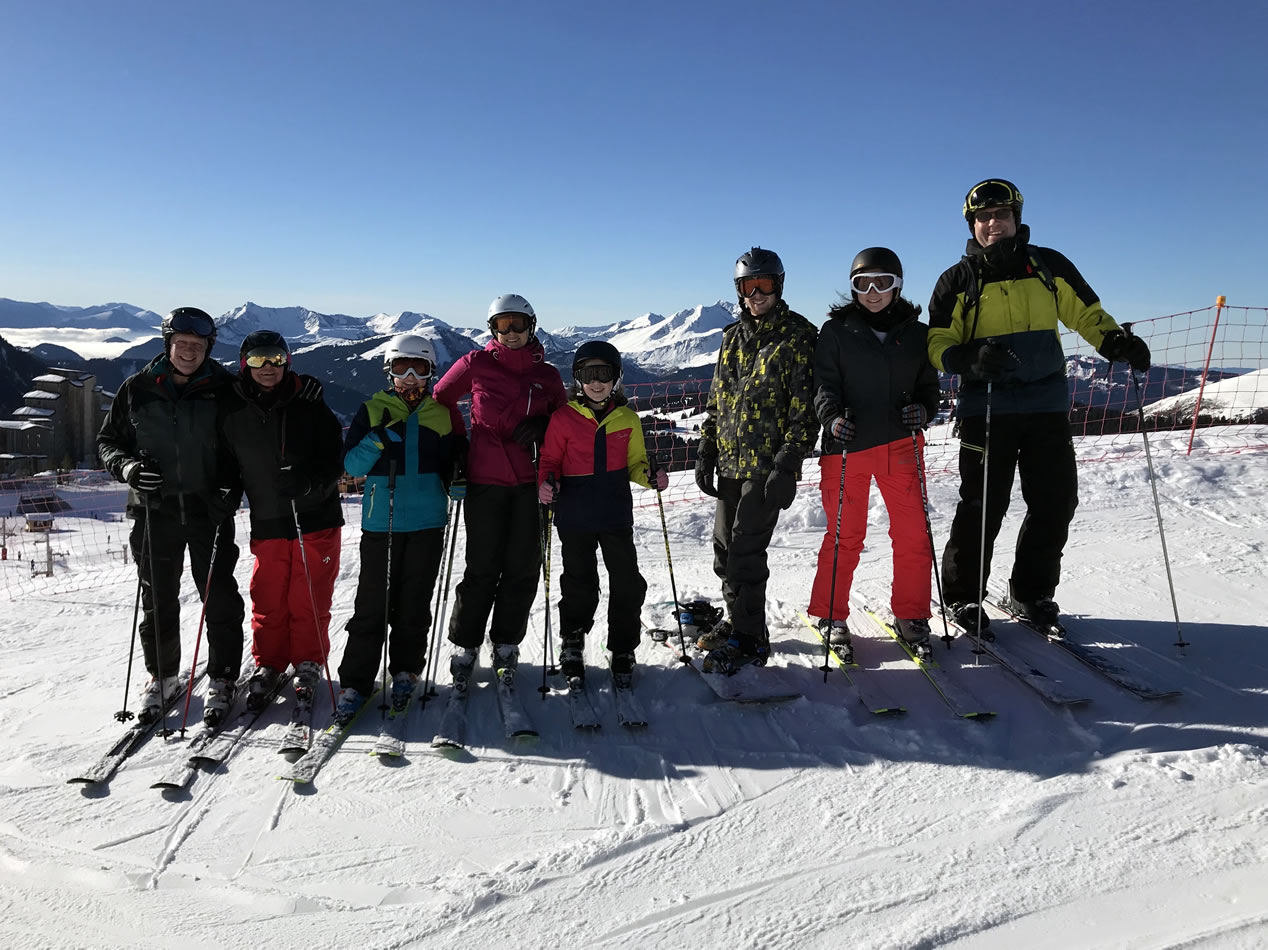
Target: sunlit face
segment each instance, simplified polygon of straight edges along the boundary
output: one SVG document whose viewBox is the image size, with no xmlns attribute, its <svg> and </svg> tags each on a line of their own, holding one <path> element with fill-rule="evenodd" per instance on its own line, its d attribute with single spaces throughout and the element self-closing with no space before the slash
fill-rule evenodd
<svg viewBox="0 0 1268 950">
<path fill-rule="evenodd" d="M 509 349 L 516 350 L 525 346 L 529 341 L 531 334 L 531 328 L 529 319 L 526 315 L 516 312 L 497 314 L 490 320 L 490 329 L 495 339 Z"/>
<path fill-rule="evenodd" d="M 197 371 L 206 358 L 208 339 L 192 333 L 176 333 L 171 336 L 169 344 L 169 358 L 176 373 L 184 377 L 190 377 Z"/>
<path fill-rule="evenodd" d="M 268 363 L 262 366 L 248 369 L 252 380 L 259 389 L 266 392 L 273 390 L 282 380 L 286 372 L 286 367 Z"/>
<path fill-rule="evenodd" d="M 616 384 L 615 378 L 606 382 L 594 379 L 581 383 L 582 392 L 589 401 L 597 406 L 605 403 L 611 394 Z M 598 366 L 611 367 L 601 359 L 593 358 L 587 360 L 578 367 L 578 380 L 585 379 L 588 374 L 584 372 L 587 368 Z"/>
<path fill-rule="evenodd" d="M 974 237 L 983 248 L 1000 241 L 1013 237 L 1018 232 L 1014 210 L 1010 207 L 997 207 L 980 210 L 974 214 Z"/>
<path fill-rule="evenodd" d="M 759 317 L 768 313 L 775 305 L 779 298 L 774 294 L 767 295 L 755 290 L 749 297 L 745 298 L 745 304 L 750 314 L 755 317 Z"/>
<path fill-rule="evenodd" d="M 879 313 L 891 304 L 894 296 L 894 291 L 879 292 L 873 288 L 857 296 L 860 304 L 872 313 Z"/>
</svg>

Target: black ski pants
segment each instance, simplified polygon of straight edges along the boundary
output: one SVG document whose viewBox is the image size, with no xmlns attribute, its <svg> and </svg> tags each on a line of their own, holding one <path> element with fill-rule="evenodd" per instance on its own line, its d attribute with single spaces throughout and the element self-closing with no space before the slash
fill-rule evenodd
<svg viewBox="0 0 1268 950">
<path fill-rule="evenodd" d="M 456 587 L 454 612 L 449 627 L 448 640 L 461 647 L 477 649 L 482 645 L 487 623 L 492 644 L 520 644 L 526 635 L 528 618 L 536 594 L 541 566 L 542 518 L 535 484 L 513 486 L 469 485 L 464 506 L 466 537 L 466 564 L 463 579 Z"/>
<path fill-rule="evenodd" d="M 560 532 L 562 571 L 560 576 L 559 627 L 561 637 L 587 633 L 591 629 L 600 598 L 600 588 L 596 552 L 601 550 L 608 576 L 609 598 L 607 617 L 607 647 L 612 653 L 633 652 L 639 644 L 641 632 L 641 610 L 645 599 L 647 584 L 639 571 L 632 527 L 621 531 L 597 532 Z"/>
<path fill-rule="evenodd" d="M 143 616 L 138 627 L 146 668 L 152 677 L 181 675 L 180 588 L 187 548 L 191 574 L 197 591 L 205 606 L 207 676 L 237 680 L 243 652 L 244 605 L 234 574 L 239 552 L 235 539 L 234 518 L 224 518 L 218 530 L 201 505 L 190 503 L 183 513 L 167 505 L 133 509 L 134 520 L 129 540 L 141 587 Z M 215 545 L 215 560 L 208 589 L 208 574 Z"/>
<path fill-rule="evenodd" d="M 985 574 L 989 577 L 994 544 L 1010 501 L 1015 471 L 1019 473 L 1026 512 L 1018 536 L 1011 578 L 1014 593 L 1022 601 L 1053 596 L 1059 580 L 1061 558 L 1078 500 L 1076 463 L 1067 415 L 1060 413 L 994 415 L 991 420 L 985 520 Z M 982 528 L 983 452 L 986 437 L 984 416 L 967 417 L 960 423 L 960 496 L 943 559 L 943 594 L 948 605 L 979 600 L 979 560 Z"/>
<path fill-rule="evenodd" d="M 360 545 L 361 564 L 353 615 L 346 624 L 348 638 L 338 672 L 341 686 L 350 687 L 367 696 L 372 691 L 384 647 L 385 626 L 391 629 L 388 638 L 388 673 L 393 676 L 399 672 L 423 673 L 431 621 L 431 599 L 443 555 L 444 529 L 438 528 L 406 532 L 393 532 L 391 536 L 391 568 L 390 591 L 388 577 L 388 536 L 386 532 L 362 531 Z M 385 612 L 390 610 L 390 623 L 386 624 Z"/>
<path fill-rule="evenodd" d="M 722 580 L 723 595 L 734 630 L 737 634 L 762 640 L 767 638 L 765 615 L 766 586 L 769 576 L 767 552 L 780 512 L 778 507 L 768 506 L 765 495 L 765 474 L 752 479 L 718 478 L 713 541 L 715 574 Z"/>
</svg>

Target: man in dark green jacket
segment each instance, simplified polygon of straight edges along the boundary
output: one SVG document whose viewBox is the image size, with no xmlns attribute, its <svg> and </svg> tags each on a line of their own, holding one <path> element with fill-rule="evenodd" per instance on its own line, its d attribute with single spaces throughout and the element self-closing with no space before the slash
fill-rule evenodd
<svg viewBox="0 0 1268 950">
<path fill-rule="evenodd" d="M 179 691 L 181 658 L 179 589 L 187 547 L 194 584 L 205 602 L 208 647 L 209 707 L 220 691 L 232 692 L 239 674 L 243 644 L 244 605 L 233 574 L 238 556 L 232 516 L 240 498 L 223 496 L 217 485 L 217 400 L 232 382 L 232 375 L 209 357 L 217 333 L 213 319 L 199 308 L 183 307 L 171 312 L 161 324 L 165 352 L 122 384 L 97 437 L 98 452 L 107 471 L 130 486 L 128 513 L 134 520 L 129 540 L 140 581 L 144 614 L 139 630 L 150 680 L 143 691 L 139 721 L 154 722 Z"/>
<path fill-rule="evenodd" d="M 769 654 L 769 637 L 765 620 L 765 591 L 768 578 L 767 551 L 780 512 L 793 504 L 803 459 L 813 448 L 818 429 L 813 403 L 813 364 L 817 333 L 813 324 L 788 308 L 782 297 L 785 272 L 779 256 L 772 251 L 754 247 L 739 258 L 734 272 L 740 307 L 740 319 L 724 329 L 697 450 L 696 482 L 704 493 L 717 498 L 713 540 L 715 573 L 720 577 L 729 617 L 699 644 L 711 651 L 705 659 L 705 671 L 732 673 L 746 663 L 764 664 Z"/>
</svg>

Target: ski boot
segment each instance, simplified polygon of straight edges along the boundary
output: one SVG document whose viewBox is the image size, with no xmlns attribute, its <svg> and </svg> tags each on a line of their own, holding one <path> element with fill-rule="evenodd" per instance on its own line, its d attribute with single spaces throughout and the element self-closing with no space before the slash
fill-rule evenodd
<svg viewBox="0 0 1268 950">
<path fill-rule="evenodd" d="M 697 649 L 703 651 L 709 651 L 722 648 L 730 640 L 734 632 L 732 624 L 729 620 L 722 620 L 710 629 L 700 634 L 695 643 Z"/>
<path fill-rule="evenodd" d="M 584 631 L 577 630 L 564 635 L 561 639 L 559 662 L 559 669 L 572 686 L 574 679 L 579 686 L 584 683 L 585 674 L 584 653 Z"/>
<path fill-rule="evenodd" d="M 320 680 L 322 671 L 320 665 L 314 661 L 303 661 L 296 666 L 293 682 L 297 705 L 303 707 L 311 707 L 316 687 Z"/>
<path fill-rule="evenodd" d="M 181 689 L 181 681 L 179 676 L 166 676 L 160 680 L 153 678 L 143 688 L 140 702 L 141 708 L 137 715 L 138 724 L 148 725 L 157 721 L 162 717 L 165 707 L 172 702 Z"/>
<path fill-rule="evenodd" d="M 635 665 L 635 656 L 633 652 L 618 652 L 611 655 L 610 665 L 615 689 L 631 689 L 633 684 L 633 673 Z"/>
<path fill-rule="evenodd" d="M 1028 623 L 1041 629 L 1050 636 L 1059 637 L 1064 636 L 1064 629 L 1059 622 L 1060 612 L 1059 607 L 1051 597 L 1043 597 L 1032 600 L 1027 600 L 1017 597 L 1010 581 L 1007 607 Z"/>
<path fill-rule="evenodd" d="M 514 686 L 514 678 L 518 663 L 519 649 L 518 645 L 510 644 L 493 644 L 492 652 L 494 669 L 499 681 L 508 686 Z"/>
<path fill-rule="evenodd" d="M 395 713 L 399 713 L 407 707 L 420 679 L 419 675 L 406 671 L 400 671 L 393 676 L 390 695 L 391 710 Z"/>
<path fill-rule="evenodd" d="M 932 660 L 932 650 L 930 640 L 930 627 L 927 619 L 918 618 L 916 619 L 896 619 L 894 623 L 899 634 L 919 660 L 926 662 Z"/>
<path fill-rule="evenodd" d="M 703 672 L 733 675 L 742 667 L 747 665 L 764 666 L 769 656 L 769 642 L 763 638 L 750 637 L 734 634 L 723 646 L 708 653 L 703 662 L 702 667 Z"/>
<path fill-rule="evenodd" d="M 980 623 L 980 636 L 983 641 L 992 642 L 995 638 L 994 634 L 990 629 L 990 620 L 982 606 L 976 602 L 954 603 L 950 609 L 950 620 L 971 636 L 978 636 Z"/>
<path fill-rule="evenodd" d="M 468 692 L 470 679 L 473 673 L 477 658 L 477 649 L 456 647 L 451 655 L 449 665 L 454 691 L 464 693 Z"/>
<path fill-rule="evenodd" d="M 845 620 L 837 620 L 821 619 L 818 625 L 819 632 L 827 642 L 832 650 L 843 663 L 848 664 L 853 663 L 853 650 L 851 636 Z"/>
<path fill-rule="evenodd" d="M 341 690 L 334 716 L 335 725 L 345 726 L 354 718 L 369 698 L 352 687 L 346 687 Z"/>
<path fill-rule="evenodd" d="M 278 680 L 282 674 L 276 669 L 266 666 L 259 666 L 253 673 L 247 685 L 247 706 L 249 710 L 257 712 L 267 707 Z"/>
<path fill-rule="evenodd" d="M 205 699 L 202 719 L 205 725 L 210 728 L 217 728 L 225 718 L 232 703 L 236 692 L 236 683 L 232 680 L 225 678 L 214 678 L 209 681 L 209 688 Z"/>
</svg>

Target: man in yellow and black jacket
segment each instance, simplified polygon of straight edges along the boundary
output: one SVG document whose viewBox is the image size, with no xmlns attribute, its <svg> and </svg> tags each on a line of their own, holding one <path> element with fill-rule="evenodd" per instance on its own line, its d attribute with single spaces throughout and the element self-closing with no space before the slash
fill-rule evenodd
<svg viewBox="0 0 1268 950">
<path fill-rule="evenodd" d="M 1108 360 L 1128 362 L 1136 372 L 1149 368 L 1150 353 L 1144 341 L 1121 330 L 1073 264 L 1057 250 L 1029 245 L 1029 228 L 1021 223 L 1022 195 L 1010 181 L 989 178 L 968 191 L 963 210 L 972 234 L 961 262 L 940 275 L 929 305 L 928 356 L 936 368 L 959 375 L 960 497 L 943 560 L 943 595 L 957 623 L 969 631 L 986 630 L 989 622 L 978 604 L 989 574 L 993 545 L 1009 503 L 1015 470 L 1020 473 L 1027 513 L 1020 529 L 1009 587 L 1015 608 L 1043 625 L 1057 623 L 1058 607 L 1053 599 L 1069 525 L 1077 505 L 1077 474 L 1068 418 L 1069 397 L 1059 323 L 1076 331 Z M 984 474 L 987 488 L 985 512 L 982 507 Z M 985 560 L 980 561 L 982 533 L 985 537 Z M 989 471 L 983 473 L 983 455 L 989 456 Z"/>
<path fill-rule="evenodd" d="M 740 305 L 740 319 L 724 329 L 697 448 L 696 483 L 704 493 L 717 498 L 713 539 L 715 572 L 720 578 L 730 620 L 721 622 L 699 645 L 712 649 L 704 664 L 706 671 L 731 672 L 744 663 L 763 664 L 770 651 L 765 619 L 765 589 L 769 575 L 766 552 L 781 512 L 793 503 L 804 457 L 813 449 L 819 426 L 814 409 L 813 367 L 817 330 L 806 318 L 790 310 L 782 298 L 785 271 L 777 253 L 754 247 L 736 262 L 735 283 Z"/>
</svg>

